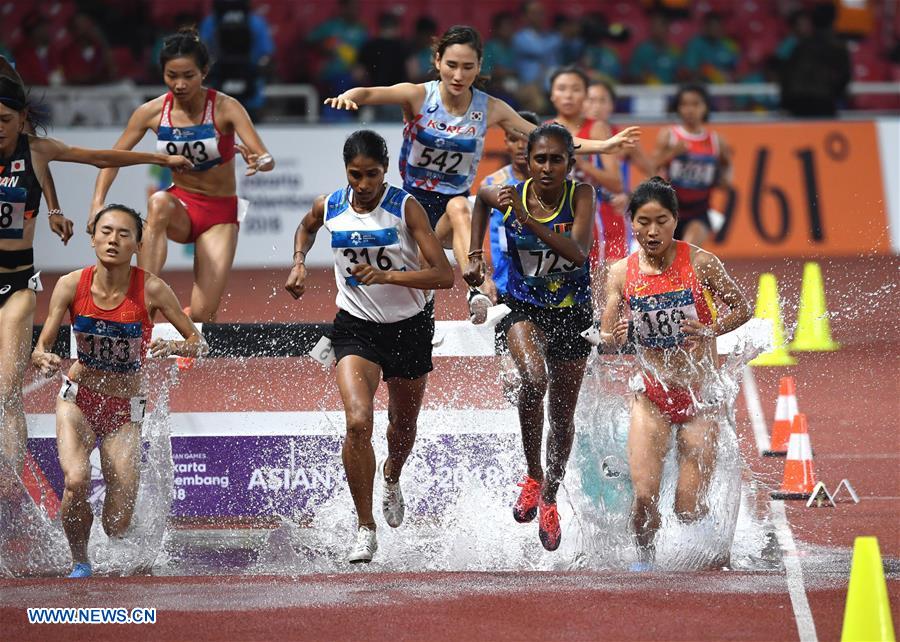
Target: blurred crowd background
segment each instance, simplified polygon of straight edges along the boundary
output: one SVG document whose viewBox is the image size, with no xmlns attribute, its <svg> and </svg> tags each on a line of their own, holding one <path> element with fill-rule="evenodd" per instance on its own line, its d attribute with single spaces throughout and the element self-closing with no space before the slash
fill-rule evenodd
<svg viewBox="0 0 900 642">
<path fill-rule="evenodd" d="M 256 119 L 274 121 L 303 115 L 308 120 L 336 120 L 356 117 L 313 105 L 355 85 L 381 85 L 429 79 L 432 69 L 431 41 L 451 24 L 472 24 L 486 40 L 482 72 L 489 77 L 488 91 L 519 108 L 548 113 L 547 80 L 554 67 L 573 64 L 622 88 L 618 109 L 637 114 L 659 105 L 659 92 L 647 91 L 648 104 L 633 86 L 654 87 L 693 81 L 731 87 L 727 92 L 713 92 L 719 111 L 786 113 L 797 116 L 830 116 L 841 110 L 891 111 L 900 108 L 900 92 L 888 85 L 875 92 L 848 92 L 849 83 L 897 83 L 900 79 L 900 9 L 897 0 L 527 0 L 318 0 L 311 2 L 284 0 L 0 0 L 0 53 L 13 60 L 26 83 L 43 91 L 58 123 L 117 124 L 144 96 L 139 87 L 163 84 L 156 60 L 164 36 L 186 26 L 196 26 L 216 59 L 208 82 L 240 99 Z M 394 120 L 390 109 L 364 115 Z M 84 86 L 108 87 L 111 92 L 90 94 Z M 754 91 L 767 83 L 778 91 Z"/>
</svg>

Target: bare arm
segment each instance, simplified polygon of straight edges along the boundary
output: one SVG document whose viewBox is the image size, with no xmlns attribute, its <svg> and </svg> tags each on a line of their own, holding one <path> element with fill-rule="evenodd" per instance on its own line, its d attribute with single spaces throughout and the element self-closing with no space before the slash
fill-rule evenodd
<svg viewBox="0 0 900 642">
<path fill-rule="evenodd" d="M 404 208 L 405 222 L 425 259 L 427 267 L 412 271 L 390 270 L 384 271 L 365 262 L 353 267 L 353 275 L 361 282 L 366 285 L 377 283 L 391 284 L 405 287 L 426 290 L 451 288 L 455 277 L 441 245 L 433 231 L 423 208 L 414 198 L 407 198 Z"/>
<path fill-rule="evenodd" d="M 513 138 L 526 139 L 537 126 L 525 120 L 505 102 L 495 98 L 491 98 L 489 104 L 489 114 L 488 125 L 498 125 Z M 635 146 L 640 138 L 640 127 L 628 127 L 612 137 L 605 140 L 594 140 L 575 137 L 576 154 L 611 154 Z"/>
<path fill-rule="evenodd" d="M 415 112 L 425 99 L 425 89 L 423 85 L 410 83 L 400 83 L 386 87 L 357 87 L 344 92 L 337 97 L 327 98 L 323 103 L 336 109 L 351 110 L 357 110 L 360 105 L 376 105 L 393 104 L 401 106 L 406 114 L 410 114 Z"/>
<path fill-rule="evenodd" d="M 720 168 L 718 182 L 719 187 L 727 188 L 732 184 L 733 178 L 733 163 L 732 165 L 733 150 L 721 136 L 717 134 L 719 141 L 719 158 Z"/>
<path fill-rule="evenodd" d="M 576 166 L 596 184 L 614 193 L 622 192 L 624 188 L 617 155 L 602 154 L 603 168 L 598 168 L 588 159 L 576 158 Z M 592 128 L 590 134 L 592 139 L 598 139 L 608 137 L 609 133 L 607 125 L 597 122 Z"/>
<path fill-rule="evenodd" d="M 260 171 L 271 171 L 275 166 L 274 159 L 265 146 L 253 124 L 245 108 L 236 99 L 226 96 L 222 96 L 225 120 L 231 122 L 238 136 L 243 144 L 235 145 L 249 167 L 245 170 L 248 177 Z"/>
<path fill-rule="evenodd" d="M 485 279 L 485 267 L 483 257 L 483 243 L 491 210 L 499 207 L 499 192 L 501 186 L 497 185 L 483 186 L 477 193 L 473 207 L 471 226 L 470 247 L 467 266 L 463 275 L 466 282 L 473 287 L 481 286 Z"/>
<path fill-rule="evenodd" d="M 48 166 L 41 181 L 41 188 L 48 207 L 49 215 L 49 221 L 50 229 L 61 238 L 65 246 L 73 235 L 73 222 L 65 217 L 62 212 L 55 187 L 55 182 Z"/>
<path fill-rule="evenodd" d="M 198 329 L 183 310 L 176 296 L 168 284 L 159 278 L 148 274 L 145 284 L 145 295 L 148 301 L 148 311 L 151 317 L 157 309 L 177 329 L 184 339 L 183 341 L 159 339 L 154 340 L 150 347 L 150 356 L 155 357 L 163 357 L 173 355 L 188 357 L 201 357 L 208 353 L 208 345 Z"/>
<path fill-rule="evenodd" d="M 313 245 L 317 232 L 324 225 L 325 204 L 326 196 L 319 196 L 315 200 L 311 209 L 301 221 L 296 230 L 294 238 L 294 245 L 293 264 L 287 280 L 284 287 L 295 300 L 305 293 L 305 280 L 307 273 L 305 262 L 306 255 Z"/>
<path fill-rule="evenodd" d="M 81 270 L 78 270 L 61 277 L 55 286 L 50 300 L 48 313 L 41 332 L 32 355 L 32 365 L 47 377 L 53 376 L 59 369 L 61 358 L 50 351 L 58 333 L 64 316 L 74 299 Z"/>
<path fill-rule="evenodd" d="M 684 153 L 688 149 L 683 141 L 679 140 L 673 146 L 670 133 L 669 128 L 664 128 L 660 132 L 657 138 L 657 143 L 655 151 L 652 157 L 652 162 L 655 168 L 653 173 L 657 173 L 662 169 L 668 166 L 674 158 Z"/>
<path fill-rule="evenodd" d="M 613 264 L 608 273 L 606 284 L 606 303 L 601 316 L 601 330 L 600 335 L 601 345 L 609 349 L 615 349 L 623 345 L 627 339 L 628 325 L 628 319 L 623 319 L 624 301 L 624 287 L 627 264 L 627 259 L 622 259 Z"/>
<path fill-rule="evenodd" d="M 31 148 L 34 156 L 40 156 L 45 164 L 52 161 L 69 162 L 92 165 L 99 168 L 120 167 L 143 164 L 152 164 L 169 167 L 174 171 L 189 170 L 193 165 L 188 159 L 182 156 L 172 156 L 164 154 L 105 149 L 101 150 L 72 147 L 57 139 L 32 137 Z"/>
<path fill-rule="evenodd" d="M 715 255 L 698 249 L 693 261 L 702 286 L 708 289 L 715 297 L 723 302 L 728 308 L 728 313 L 717 318 L 710 328 L 713 336 L 719 336 L 734 330 L 750 320 L 752 313 L 749 302 L 725 269 L 722 263 Z"/>
<path fill-rule="evenodd" d="M 147 130 L 151 112 L 155 109 L 152 101 L 143 105 L 134 111 L 127 124 L 126 128 L 114 145 L 112 149 L 125 150 L 130 150 L 141 141 Z M 108 192 L 118 172 L 118 167 L 101 169 L 96 180 L 92 199 L 91 214 L 100 210 L 105 203 Z"/>
</svg>

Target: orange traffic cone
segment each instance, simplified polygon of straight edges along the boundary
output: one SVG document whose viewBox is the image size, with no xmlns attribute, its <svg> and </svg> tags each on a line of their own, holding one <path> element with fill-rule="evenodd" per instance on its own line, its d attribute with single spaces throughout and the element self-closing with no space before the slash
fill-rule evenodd
<svg viewBox="0 0 900 642">
<path fill-rule="evenodd" d="M 789 376 L 780 378 L 779 395 L 776 406 L 775 419 L 772 428 L 770 449 L 764 451 L 763 455 L 769 457 L 784 457 L 787 453 L 793 420 L 798 413 L 798 407 L 794 377 Z"/>
<path fill-rule="evenodd" d="M 773 499 L 807 499 L 811 496 L 816 483 L 812 458 L 812 453 L 805 414 L 799 413 L 794 418 L 788 448 L 783 481 L 781 489 L 770 494 Z"/>
</svg>

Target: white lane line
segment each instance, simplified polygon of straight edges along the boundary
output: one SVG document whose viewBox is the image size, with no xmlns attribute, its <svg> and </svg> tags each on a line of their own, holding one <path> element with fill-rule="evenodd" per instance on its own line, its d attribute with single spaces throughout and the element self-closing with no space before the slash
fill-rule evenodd
<svg viewBox="0 0 900 642">
<path fill-rule="evenodd" d="M 824 454 L 815 456 L 818 459 L 895 459 L 900 458 L 900 453 L 862 453 L 858 454 L 842 453 L 836 453 L 832 454 Z"/>
<path fill-rule="evenodd" d="M 48 378 L 42 377 L 35 380 L 28 384 L 23 387 L 23 395 L 28 395 L 44 387 L 50 383 L 59 380 L 55 377 Z"/>
<path fill-rule="evenodd" d="M 799 636 L 801 642 L 817 642 L 817 636 L 814 623 L 805 588 L 801 564 L 798 555 L 798 551 L 787 518 L 783 501 L 770 501 L 770 507 L 777 538 L 782 551 L 782 557 L 785 567 L 786 579 L 795 619 Z"/>
<path fill-rule="evenodd" d="M 742 387 L 744 398 L 755 439 L 759 455 L 770 448 L 771 443 L 760 401 L 759 394 L 752 368 L 751 366 L 745 366 Z"/>
<path fill-rule="evenodd" d="M 770 501 L 770 509 L 785 568 L 786 580 L 799 636 L 801 642 L 818 642 L 814 622 L 806 593 L 798 551 L 786 514 L 783 501 Z M 746 366 L 743 379 L 743 391 L 759 454 L 770 448 L 770 438 L 767 430 L 752 367 Z"/>
</svg>

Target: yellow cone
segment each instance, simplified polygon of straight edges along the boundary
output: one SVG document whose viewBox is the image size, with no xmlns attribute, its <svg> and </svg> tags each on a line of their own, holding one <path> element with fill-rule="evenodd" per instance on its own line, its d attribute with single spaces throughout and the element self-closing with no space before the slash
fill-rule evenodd
<svg viewBox="0 0 900 642">
<path fill-rule="evenodd" d="M 841 638 L 842 642 L 894 642 L 895 638 L 887 590 L 877 538 L 873 537 L 857 537 L 855 542 Z"/>
<path fill-rule="evenodd" d="M 760 277 L 755 313 L 755 317 L 771 321 L 773 332 L 772 351 L 761 354 L 749 363 L 755 366 L 787 366 L 796 364 L 796 360 L 791 357 L 785 345 L 784 330 L 776 279 L 773 273 L 764 273 Z"/>
<path fill-rule="evenodd" d="M 790 347 L 791 351 L 834 351 L 839 349 L 840 345 L 832 340 L 828 315 L 826 306 L 824 286 L 820 265 L 814 262 L 807 262 L 804 267 L 797 329 Z"/>
</svg>

